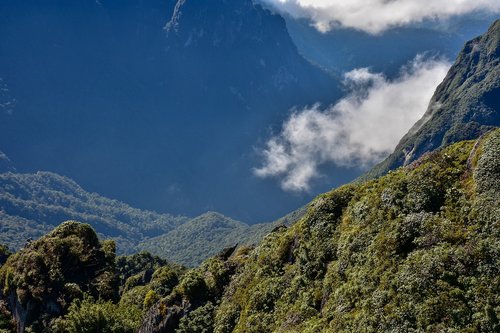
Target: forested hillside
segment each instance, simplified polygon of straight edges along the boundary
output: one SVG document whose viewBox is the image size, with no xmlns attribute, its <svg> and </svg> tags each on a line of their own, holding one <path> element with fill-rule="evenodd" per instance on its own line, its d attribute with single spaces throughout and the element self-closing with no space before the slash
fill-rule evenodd
<svg viewBox="0 0 500 333">
<path fill-rule="evenodd" d="M 216 254 L 225 247 L 248 244 L 257 244 L 269 232 L 280 225 L 289 225 L 300 219 L 306 208 L 299 209 L 276 221 L 251 225 L 228 218 L 218 213 L 212 212 L 193 218 L 182 216 L 175 216 L 137 209 L 118 201 L 109 199 L 94 193 L 87 192 L 71 179 L 50 172 L 39 172 L 35 174 L 23 174 L 8 172 L 0 174 L 0 244 L 6 245 L 12 250 L 17 250 L 24 246 L 27 240 L 38 238 L 47 233 L 62 222 L 68 220 L 77 220 L 90 224 L 102 239 L 114 239 L 117 244 L 117 254 L 128 254 L 143 250 L 147 250 L 169 260 L 191 267 L 197 266 L 204 260 Z"/>
<path fill-rule="evenodd" d="M 303 207 L 273 222 L 250 225 L 233 220 L 218 213 L 210 212 L 190 220 L 177 228 L 163 235 L 149 239 L 140 243 L 137 248 L 139 248 L 181 264 L 191 267 L 197 266 L 206 259 L 219 253 L 223 248 L 235 246 L 254 245 L 260 243 L 263 237 L 274 229 L 283 226 L 287 226 L 291 225 L 300 219 L 305 213 L 307 207 Z"/>
<path fill-rule="evenodd" d="M 406 167 L 373 181 L 343 187 L 317 197 L 304 219 L 291 227 L 271 234 L 251 253 L 242 270 L 230 283 L 213 318 L 214 332 L 386 332 L 397 331 L 420 332 L 468 331 L 475 332 L 497 332 L 500 328 L 500 227 L 498 217 L 500 213 L 500 130 L 495 130 L 478 141 L 461 142 L 427 155 Z"/>
<path fill-rule="evenodd" d="M 26 240 L 37 238 L 51 230 L 65 220 L 73 220 L 84 221 L 92 225 L 101 237 L 115 239 L 120 253 L 130 253 L 136 251 L 136 244 L 145 238 L 157 236 L 167 232 L 189 220 L 187 217 L 175 216 L 136 209 L 118 201 L 109 199 L 94 193 L 87 192 L 70 179 L 53 173 L 45 172 L 40 172 L 33 174 L 8 173 L 0 173 L 0 243 L 6 244 L 12 249 L 18 249 L 23 246 Z"/>
<path fill-rule="evenodd" d="M 497 332 L 500 328 L 500 229 L 498 218 L 500 214 L 500 130 L 496 129 L 475 141 L 464 141 L 426 155 L 415 162 L 376 180 L 344 186 L 316 198 L 302 219 L 288 228 L 275 228 L 257 248 L 229 248 L 193 269 L 187 270 L 146 253 L 116 258 L 114 241 L 99 242 L 90 226 L 73 222 L 66 222 L 39 240 L 29 243 L 18 253 L 11 255 L 3 249 L 0 256 L 5 263 L 0 268 L 0 328 L 9 333 L 16 325 L 19 332 L 29 331 L 80 332 L 82 327 L 112 332 L 375 332 L 399 331 L 422 332 L 472 329 L 471 332 Z"/>
</svg>

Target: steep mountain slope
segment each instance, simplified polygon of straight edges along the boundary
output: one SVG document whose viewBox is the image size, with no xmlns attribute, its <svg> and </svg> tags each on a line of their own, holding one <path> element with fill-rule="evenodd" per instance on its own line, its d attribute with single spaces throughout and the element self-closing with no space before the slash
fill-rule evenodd
<svg viewBox="0 0 500 333">
<path fill-rule="evenodd" d="M 496 20 L 487 33 L 468 42 L 465 46 L 444 80 L 438 87 L 423 118 L 415 124 L 408 134 L 403 137 L 393 153 L 388 158 L 378 165 L 361 179 L 366 179 L 379 176 L 402 165 L 406 165 L 417 159 L 425 153 L 446 145 L 463 140 L 476 138 L 495 126 L 500 126 L 500 20 Z"/>
<path fill-rule="evenodd" d="M 320 196 L 312 204 L 302 220 L 288 228 L 280 228 L 269 234 L 256 249 L 242 248 L 235 252 L 230 248 L 185 274 L 169 294 L 153 305 L 146 313 L 139 333 L 166 332 L 370 332 L 432 332 L 472 330 L 480 332 L 497 332 L 500 328 L 500 226 L 498 222 L 500 198 L 500 130 L 496 129 L 475 141 L 464 141 L 426 155 L 415 162 L 378 179 L 360 184 L 347 185 Z"/>
<path fill-rule="evenodd" d="M 287 230 L 282 229 L 269 235 L 251 254 L 242 271 L 231 281 L 213 318 L 214 332 L 382 332 L 394 331 L 427 332 L 472 330 L 482 332 L 495 332 L 499 330 L 500 306 L 500 226 L 498 222 L 500 198 L 500 130 L 496 130 L 478 141 L 465 141 L 427 155 L 416 162 L 368 183 L 345 186 L 317 198 L 304 219 Z"/>
<path fill-rule="evenodd" d="M 8 100 L 16 100 L 13 110 L 0 112 L 0 143 L 22 173 L 47 170 L 70 177 L 86 188 L 144 209 L 195 216 L 210 210 L 218 211 L 250 223 L 274 219 L 304 204 L 311 198 L 290 195 L 253 176 L 251 169 L 258 163 L 254 148 L 268 133 L 270 127 L 279 125 L 291 107 L 333 101 L 339 93 L 336 81 L 302 58 L 290 37 L 283 19 L 249 0 L 182 1 L 158 0 L 83 0 L 66 2 L 58 0 L 22 1 L 6 0 L 0 2 L 0 77 L 9 90 Z M 337 181 L 348 181 L 350 175 Z"/>
</svg>

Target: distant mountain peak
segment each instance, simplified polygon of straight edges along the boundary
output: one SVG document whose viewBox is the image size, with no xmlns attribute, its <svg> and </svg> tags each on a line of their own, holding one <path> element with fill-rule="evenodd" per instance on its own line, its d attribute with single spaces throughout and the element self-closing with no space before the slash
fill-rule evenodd
<svg viewBox="0 0 500 333">
<path fill-rule="evenodd" d="M 290 199 L 287 193 L 271 193 L 266 184 L 250 174 L 255 162 L 255 147 L 265 134 L 267 128 L 278 124 L 290 108 L 321 103 L 330 104 L 341 92 L 335 79 L 303 58 L 296 49 L 282 17 L 249 0 L 100 0 L 102 8 L 97 6 L 95 0 L 79 0 L 63 6 L 60 0 L 47 0 L 47 10 L 38 11 L 31 8 L 33 2 L 8 1 L 0 1 L 0 12 L 10 19 L 2 20 L 0 76 L 12 90 L 8 95 L 0 91 L 0 104 L 8 102 L 11 95 L 20 101 L 11 115 L 0 105 L 0 141 L 12 160 L 25 170 L 50 170 L 71 177 L 84 187 L 144 208 L 198 216 L 206 206 L 247 221 L 271 220 L 280 214 L 303 204 L 303 197 Z M 287 206 L 269 204 L 269 199 Z"/>
<path fill-rule="evenodd" d="M 247 48 L 253 44 L 265 44 L 273 41 L 276 47 L 290 47 L 296 50 L 294 43 L 288 33 L 284 19 L 279 15 L 275 14 L 250 0 L 223 0 L 211 1 L 189 0 L 178 0 L 176 4 L 171 18 L 165 27 L 170 39 L 175 39 L 186 47 L 201 45 L 209 45 L 213 47 L 222 47 L 237 44 L 241 47 Z"/>
</svg>

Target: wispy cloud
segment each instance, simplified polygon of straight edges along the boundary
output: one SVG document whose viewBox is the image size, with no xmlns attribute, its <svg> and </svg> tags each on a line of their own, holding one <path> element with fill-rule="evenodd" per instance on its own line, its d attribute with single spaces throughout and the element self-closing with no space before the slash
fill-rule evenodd
<svg viewBox="0 0 500 333">
<path fill-rule="evenodd" d="M 443 59 L 433 59 L 417 56 L 413 61 L 402 69 L 399 78 L 389 81 L 383 74 L 373 73 L 367 68 L 356 69 L 345 74 L 345 84 L 350 92 L 334 105 L 323 109 L 318 105 L 295 112 L 284 123 L 280 134 L 271 138 L 262 151 L 263 161 L 262 166 L 254 170 L 256 175 L 262 177 L 280 177 L 283 190 L 308 191 L 311 180 L 318 176 L 318 169 L 321 165 L 333 163 L 339 166 L 367 166 L 379 161 L 392 151 L 400 139 L 425 112 L 435 89 L 445 76 L 451 64 Z"/>
<path fill-rule="evenodd" d="M 438 20 L 479 11 L 500 13 L 500 1 L 496 0 L 434 0 L 430 1 L 414 0 L 298 0 L 265 0 L 294 16 L 311 18 L 318 30 L 325 32 L 339 26 L 352 28 L 376 34 L 392 27 L 404 26 L 410 24 L 420 22 L 426 19 Z"/>
<path fill-rule="evenodd" d="M 8 115 L 12 115 L 16 104 L 16 99 L 11 97 L 9 88 L 2 78 L 0 78 L 0 111 Z"/>
</svg>

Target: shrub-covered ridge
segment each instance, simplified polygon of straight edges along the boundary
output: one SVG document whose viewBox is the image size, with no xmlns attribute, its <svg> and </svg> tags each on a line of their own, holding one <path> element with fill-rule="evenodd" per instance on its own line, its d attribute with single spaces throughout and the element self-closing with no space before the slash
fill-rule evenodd
<svg viewBox="0 0 500 333">
<path fill-rule="evenodd" d="M 499 223 L 500 163 L 500 130 L 495 130 L 478 142 L 466 141 L 427 155 L 411 165 L 364 184 L 348 185 L 318 197 L 312 204 L 306 216 L 298 223 L 287 229 L 283 228 L 271 234 L 251 254 L 242 271 L 230 284 L 215 315 L 214 332 L 490 332 L 498 332 L 500 328 L 500 227 Z"/>
<path fill-rule="evenodd" d="M 39 240 L 30 243 L 13 255 L 2 249 L 4 263 L 0 268 L 0 332 L 33 332 L 175 332 L 179 333 L 242 332 L 498 332 L 500 313 L 500 163 L 500 128 L 475 141 L 464 141 L 427 155 L 410 165 L 368 182 L 347 185 L 320 196 L 312 202 L 306 215 L 297 224 L 275 228 L 256 249 L 230 247 L 190 271 L 144 252 L 132 256 L 115 258 L 114 241 L 100 241 L 90 226 L 72 221 L 64 223 Z"/>
</svg>

